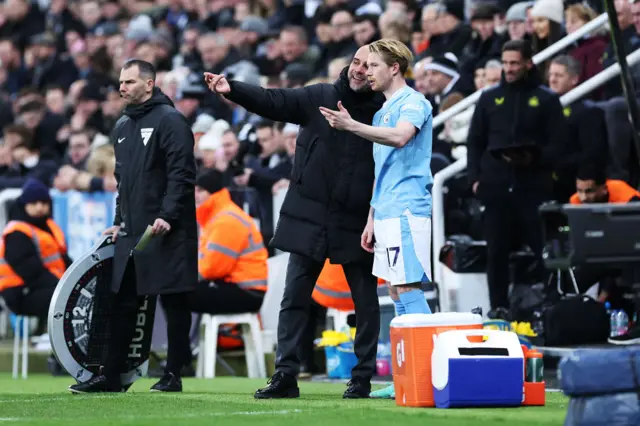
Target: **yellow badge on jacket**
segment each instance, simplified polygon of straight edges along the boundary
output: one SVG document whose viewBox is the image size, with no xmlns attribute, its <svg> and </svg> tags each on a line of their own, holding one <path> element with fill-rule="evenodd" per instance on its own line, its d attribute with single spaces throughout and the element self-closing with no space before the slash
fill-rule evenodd
<svg viewBox="0 0 640 426">
<path fill-rule="evenodd" d="M 499 97 L 501 98 L 495 98 L 494 100 L 496 105 L 502 105 L 504 103 L 504 99 L 506 98 L 502 97 Z"/>
<path fill-rule="evenodd" d="M 539 99 L 535 96 L 534 96 L 529 99 L 528 103 L 530 107 L 534 107 L 534 108 L 539 106 Z"/>
</svg>

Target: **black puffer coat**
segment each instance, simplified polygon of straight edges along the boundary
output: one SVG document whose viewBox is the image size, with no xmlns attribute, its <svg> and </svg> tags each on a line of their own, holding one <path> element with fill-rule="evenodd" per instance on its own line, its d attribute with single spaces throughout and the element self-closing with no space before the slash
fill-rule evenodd
<svg viewBox="0 0 640 426">
<path fill-rule="evenodd" d="M 353 118 L 364 123 L 370 124 L 374 114 L 381 107 L 384 100 L 383 95 L 370 92 L 356 93 L 349 88 L 347 73 L 345 68 L 335 84 L 318 84 L 296 89 L 266 89 L 238 82 L 230 82 L 232 91 L 226 97 L 250 111 L 272 120 L 295 123 L 301 125 L 296 144 L 296 151 L 290 186 L 282 207 L 279 219 L 271 245 L 277 249 L 306 256 L 322 262 L 328 257 L 332 263 L 343 264 L 360 261 L 371 255 L 360 248 L 360 237 L 367 221 L 374 178 L 374 166 L 372 152 L 372 143 L 351 133 L 332 129 L 319 111 L 320 106 L 335 109 L 340 100 Z"/>
</svg>

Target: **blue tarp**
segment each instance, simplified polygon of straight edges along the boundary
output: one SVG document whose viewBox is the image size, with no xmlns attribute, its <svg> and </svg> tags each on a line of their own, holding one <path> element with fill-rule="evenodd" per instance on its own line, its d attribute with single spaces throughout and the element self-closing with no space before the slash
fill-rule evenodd
<svg viewBox="0 0 640 426">
<path fill-rule="evenodd" d="M 564 426 L 640 426 L 640 348 L 630 348 L 593 350 L 580 350 L 563 359 L 560 364 L 558 373 L 562 390 L 571 397 Z"/>
</svg>

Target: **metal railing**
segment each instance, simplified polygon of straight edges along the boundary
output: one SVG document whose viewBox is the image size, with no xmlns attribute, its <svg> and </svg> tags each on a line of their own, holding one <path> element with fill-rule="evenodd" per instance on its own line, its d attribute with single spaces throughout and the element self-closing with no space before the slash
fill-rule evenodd
<svg viewBox="0 0 640 426">
<path fill-rule="evenodd" d="M 536 64 L 546 61 L 573 43 L 587 35 L 608 25 L 608 18 L 606 12 L 586 24 L 571 34 L 558 41 L 533 57 L 533 62 Z M 453 117 L 476 103 L 480 96 L 483 90 L 479 90 L 436 116 L 433 120 L 433 127 L 441 125 L 448 119 Z"/>
<path fill-rule="evenodd" d="M 439 253 L 445 243 L 445 227 L 444 196 L 443 191 L 445 182 L 465 170 L 467 166 L 467 158 L 462 158 L 439 172 L 435 175 L 432 190 L 432 201 L 433 211 L 432 215 L 433 225 L 433 280 L 439 284 L 440 288 L 442 311 L 447 312 L 450 306 L 448 286 L 443 281 L 443 266 L 439 261 Z M 610 66 L 564 95 L 560 99 L 563 106 L 569 105 L 616 77 L 620 74 L 620 66 L 617 62 Z M 640 62 L 640 48 L 627 56 L 627 65 L 632 66 Z M 444 115 L 460 103 L 442 113 Z M 440 116 L 439 115 L 434 120 L 434 124 Z"/>
</svg>

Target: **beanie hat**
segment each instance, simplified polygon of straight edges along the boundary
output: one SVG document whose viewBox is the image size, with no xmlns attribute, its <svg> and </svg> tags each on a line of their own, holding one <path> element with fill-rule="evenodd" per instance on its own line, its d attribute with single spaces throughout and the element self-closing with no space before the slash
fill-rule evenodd
<svg viewBox="0 0 640 426">
<path fill-rule="evenodd" d="M 465 18 L 464 5 L 464 0 L 445 0 L 442 5 L 444 9 L 445 13 L 453 16 L 459 20 L 464 22 Z"/>
<path fill-rule="evenodd" d="M 531 17 L 539 17 L 546 18 L 551 21 L 561 24 L 563 23 L 564 15 L 564 8 L 562 0 L 537 0 L 531 9 Z"/>
<path fill-rule="evenodd" d="M 431 62 L 425 64 L 423 67 L 424 70 L 432 70 L 440 72 L 453 78 L 459 77 L 459 74 L 456 56 L 449 52 L 443 55 L 439 56 L 435 56 Z"/>
<path fill-rule="evenodd" d="M 224 183 L 223 174 L 217 170 L 213 169 L 207 169 L 197 176 L 196 181 L 196 185 L 202 188 L 208 192 L 212 194 L 224 189 Z"/>
<path fill-rule="evenodd" d="M 47 186 L 39 180 L 34 178 L 29 178 L 23 186 L 21 195 L 19 196 L 18 201 L 22 204 L 27 204 L 36 202 L 40 201 L 45 202 L 51 202 L 51 198 Z"/>
<path fill-rule="evenodd" d="M 520 2 L 512 5 L 508 10 L 506 14 L 505 19 L 507 23 L 517 21 L 522 21 L 522 22 L 526 21 L 526 13 L 527 9 L 533 6 L 534 2 Z"/>
</svg>

